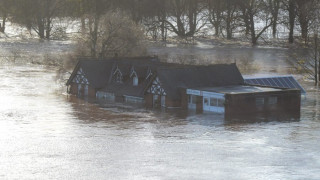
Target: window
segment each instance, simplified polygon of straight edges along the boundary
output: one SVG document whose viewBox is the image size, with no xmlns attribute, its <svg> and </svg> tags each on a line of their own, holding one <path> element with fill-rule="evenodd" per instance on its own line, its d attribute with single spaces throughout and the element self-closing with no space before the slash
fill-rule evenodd
<svg viewBox="0 0 320 180">
<path fill-rule="evenodd" d="M 191 104 L 196 104 L 197 98 L 197 96 L 193 95 L 188 95 L 188 103 Z"/>
<path fill-rule="evenodd" d="M 210 98 L 210 106 L 217 106 L 217 99 L 215 98 Z"/>
<path fill-rule="evenodd" d="M 262 97 L 258 97 L 260 98 L 256 98 L 256 105 L 259 106 L 263 106 L 264 104 L 264 98 Z"/>
<path fill-rule="evenodd" d="M 224 107 L 224 103 L 225 103 L 224 99 L 218 99 L 218 107 Z"/>
<path fill-rule="evenodd" d="M 161 106 L 164 107 L 166 106 L 165 100 L 166 96 L 161 96 Z"/>
<path fill-rule="evenodd" d="M 123 81 L 122 73 L 121 72 L 119 68 L 117 67 L 118 68 L 114 71 L 113 76 L 113 81 L 118 83 L 122 83 Z"/>
<path fill-rule="evenodd" d="M 210 106 L 217 107 L 224 107 L 224 99 L 212 98 L 210 98 Z"/>
<path fill-rule="evenodd" d="M 153 95 L 153 99 L 156 100 L 158 100 L 158 95 Z"/>
<path fill-rule="evenodd" d="M 143 98 L 136 97 L 126 96 L 125 97 L 125 102 L 130 103 L 143 103 L 144 102 Z"/>
<path fill-rule="evenodd" d="M 204 104 L 205 106 L 209 106 L 209 98 L 204 97 Z"/>
<path fill-rule="evenodd" d="M 84 91 L 84 95 L 87 96 L 88 96 L 88 93 L 89 89 L 88 85 L 85 85 Z"/>
<path fill-rule="evenodd" d="M 116 75 L 116 82 L 118 83 L 122 83 L 122 77 L 121 73 L 118 72 Z"/>
<path fill-rule="evenodd" d="M 276 97 L 269 97 L 268 99 L 268 103 L 269 105 L 273 105 L 277 104 L 278 100 L 278 98 Z"/>
<path fill-rule="evenodd" d="M 138 78 L 139 77 L 135 76 L 133 78 L 133 86 L 138 86 Z"/>
<path fill-rule="evenodd" d="M 78 84 L 78 95 L 82 95 L 82 84 Z"/>
</svg>

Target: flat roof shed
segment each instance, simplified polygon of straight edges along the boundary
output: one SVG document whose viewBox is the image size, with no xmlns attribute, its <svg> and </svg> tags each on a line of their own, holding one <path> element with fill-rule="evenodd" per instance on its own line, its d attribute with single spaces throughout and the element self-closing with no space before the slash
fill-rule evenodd
<svg viewBox="0 0 320 180">
<path fill-rule="evenodd" d="M 300 90 L 296 89 L 290 89 L 267 87 L 244 85 L 236 85 L 234 86 L 208 87 L 194 88 L 187 89 L 188 101 L 188 105 L 189 109 L 203 109 L 203 111 L 208 111 L 220 113 L 225 113 L 230 115 L 234 114 L 263 112 L 280 111 L 286 112 L 293 111 L 299 112 L 300 108 Z"/>
<path fill-rule="evenodd" d="M 187 94 L 197 95 L 200 96 L 207 95 L 207 93 L 218 94 L 241 94 L 252 93 L 271 92 L 284 91 L 285 89 L 276 88 L 268 87 L 251 86 L 243 85 L 239 85 L 237 86 L 231 86 L 213 87 L 209 87 L 193 88 L 187 89 Z"/>
</svg>

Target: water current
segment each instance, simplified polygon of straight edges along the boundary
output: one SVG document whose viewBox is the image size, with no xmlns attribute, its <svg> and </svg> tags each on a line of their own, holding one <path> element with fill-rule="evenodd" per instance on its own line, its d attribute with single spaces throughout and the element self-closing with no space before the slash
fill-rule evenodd
<svg viewBox="0 0 320 180">
<path fill-rule="evenodd" d="M 238 179 L 242 180 L 253 179 L 320 179 L 320 154 L 319 150 L 320 134 L 319 105 L 320 99 L 319 92 L 308 86 L 308 95 L 303 101 L 301 113 L 301 118 L 295 121 L 276 121 L 267 119 L 248 122 L 225 122 L 223 117 L 203 114 L 183 116 L 178 113 L 166 113 L 141 109 L 105 108 L 65 94 L 65 87 L 56 80 L 56 69 L 33 65 L 9 65 L 0 65 L 0 179 Z"/>
<path fill-rule="evenodd" d="M 307 83 L 303 84 L 308 93 L 303 99 L 301 110 L 301 118 L 294 120 L 290 119 L 258 118 L 248 121 L 227 121 L 221 116 L 209 114 L 187 114 L 176 112 L 161 112 L 129 107 L 121 108 L 113 107 L 103 108 L 97 104 L 88 102 L 66 94 L 65 81 L 57 79 L 57 69 L 43 66 L 24 63 L 0 63 L 0 179 L 185 179 L 235 179 L 240 180 L 257 179 L 261 180 L 265 179 L 316 180 L 320 179 L 320 105 L 320 95 L 318 90 Z M 225 49 L 221 48 L 189 50 L 177 47 L 169 48 L 157 48 L 150 48 L 150 53 L 175 53 L 208 54 L 222 57 L 227 54 L 233 57 L 242 55 L 253 60 L 257 60 L 263 73 L 276 72 L 287 73 L 288 64 L 284 63 L 290 51 L 286 49 L 263 49 L 241 48 Z M 44 54 L 49 52 L 53 49 L 62 53 L 71 50 L 72 46 L 62 43 L 14 42 L 0 42 L 1 48 L 1 53 L 15 49 L 21 54 Z"/>
</svg>

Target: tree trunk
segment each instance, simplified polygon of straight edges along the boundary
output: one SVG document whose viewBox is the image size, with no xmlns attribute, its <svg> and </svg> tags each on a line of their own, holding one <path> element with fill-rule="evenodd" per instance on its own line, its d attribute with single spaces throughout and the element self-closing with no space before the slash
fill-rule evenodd
<svg viewBox="0 0 320 180">
<path fill-rule="evenodd" d="M 272 32 L 274 40 L 277 36 L 277 26 L 278 16 L 278 12 L 274 14 L 273 17 Z"/>
<path fill-rule="evenodd" d="M 46 38 L 45 37 L 45 30 L 44 23 L 41 17 L 37 17 L 38 31 L 38 36 L 42 39 Z"/>
<path fill-rule="evenodd" d="M 273 23 L 272 27 L 273 31 L 272 29 L 273 38 L 276 39 L 277 37 L 277 23 Z"/>
<path fill-rule="evenodd" d="M 166 31 L 165 26 L 165 22 L 163 19 L 161 22 L 161 33 L 162 41 L 165 42 L 166 40 L 166 38 L 165 29 Z"/>
<path fill-rule="evenodd" d="M 215 36 L 219 37 L 220 33 L 221 26 L 222 14 L 222 10 L 221 4 L 222 0 L 211 1 L 209 0 L 208 3 L 209 19 L 210 23 L 214 26 L 215 34 Z"/>
<path fill-rule="evenodd" d="M 84 11 L 85 7 L 84 2 L 85 1 L 81 0 L 79 2 L 80 11 L 81 19 L 81 32 L 84 36 L 86 32 L 86 19 L 84 13 L 85 15 L 85 9 Z"/>
<path fill-rule="evenodd" d="M 45 29 L 45 37 L 48 41 L 50 39 L 51 23 L 50 12 L 51 0 L 47 0 L 44 3 L 45 14 L 44 12 L 45 17 L 44 19 L 45 19 L 44 23 Z"/>
<path fill-rule="evenodd" d="M 255 30 L 254 17 L 251 7 L 248 11 L 248 13 L 250 20 L 250 31 L 252 44 L 253 46 L 257 45 L 257 40 Z"/>
<path fill-rule="evenodd" d="M 82 16 L 81 17 L 81 33 L 84 35 L 86 32 L 86 28 L 85 19 L 84 15 Z"/>
<path fill-rule="evenodd" d="M 294 36 L 293 38 L 294 31 L 295 19 L 296 15 L 295 10 L 295 0 L 289 0 L 289 43 L 291 43 L 291 45 L 294 41 Z"/>
<path fill-rule="evenodd" d="M 220 25 L 220 24 L 216 22 L 217 23 L 214 23 L 215 32 L 215 36 L 218 37 L 219 37 L 219 33 L 220 29 L 219 31 Z"/>
<path fill-rule="evenodd" d="M 6 24 L 7 15 L 4 15 L 2 21 L 2 27 L 0 22 L 0 32 L 4 33 L 5 32 Z"/>
<path fill-rule="evenodd" d="M 307 42 L 308 34 L 308 21 L 304 18 L 300 18 L 301 35 L 301 36 L 305 41 L 306 42 Z"/>
<path fill-rule="evenodd" d="M 277 32 L 277 24 L 279 12 L 280 5 L 280 1 L 278 0 L 274 0 L 272 1 L 271 2 L 273 7 L 272 14 L 272 21 L 273 19 L 272 30 L 273 38 L 276 38 Z"/>
<path fill-rule="evenodd" d="M 296 1 L 299 15 L 298 16 L 300 26 L 301 30 L 301 36 L 305 41 L 305 43 L 307 43 L 308 33 L 309 24 L 311 16 L 310 11 L 311 11 L 310 8 L 311 8 L 313 4 L 312 1 L 298 1 L 298 0 Z"/>
<path fill-rule="evenodd" d="M 232 37 L 232 30 L 231 26 L 232 16 L 233 16 L 231 11 L 233 11 L 229 8 L 231 8 L 231 5 L 228 0 L 228 8 L 227 12 L 226 25 L 227 39 L 231 39 Z"/>
<path fill-rule="evenodd" d="M 189 22 L 189 31 L 186 35 L 190 37 L 193 37 L 196 32 L 197 20 L 197 5 L 198 7 L 197 1 L 190 1 L 188 5 L 189 5 L 189 10 L 188 14 L 190 15 L 188 16 Z"/>
<path fill-rule="evenodd" d="M 46 24 L 46 39 L 49 40 L 51 35 L 51 20 L 48 16 Z"/>
<path fill-rule="evenodd" d="M 318 36 L 317 34 L 314 35 L 315 37 L 314 36 L 315 40 L 315 46 L 314 50 L 315 54 L 315 61 L 314 59 L 315 63 L 315 70 L 314 68 L 315 72 L 315 85 L 318 85 Z"/>
<path fill-rule="evenodd" d="M 182 6 L 180 0 L 177 0 L 175 1 L 176 7 L 175 6 L 176 10 L 177 14 L 176 12 L 177 24 L 177 35 L 180 37 L 185 37 L 185 32 L 184 25 L 181 19 L 182 15 L 183 17 L 182 12 Z"/>
<path fill-rule="evenodd" d="M 227 29 L 227 39 L 231 39 L 232 37 L 231 21 L 230 15 L 230 11 L 228 11 L 227 19 L 226 23 L 227 25 L 226 29 L 227 27 L 226 31 Z"/>
<path fill-rule="evenodd" d="M 243 7 L 242 10 L 242 14 L 243 20 L 245 24 L 245 34 L 246 36 L 249 35 L 250 31 L 250 24 L 248 16 L 248 12 L 247 12 L 246 8 Z"/>
<path fill-rule="evenodd" d="M 228 21 L 226 25 L 228 25 L 226 27 L 227 35 L 227 39 L 232 39 L 232 31 L 230 23 L 230 21 Z"/>
<path fill-rule="evenodd" d="M 90 34 L 91 36 L 91 55 L 92 57 L 96 57 L 97 55 L 97 43 L 98 29 L 99 21 L 100 19 L 98 14 L 95 14 L 93 22 L 93 29 Z"/>
</svg>

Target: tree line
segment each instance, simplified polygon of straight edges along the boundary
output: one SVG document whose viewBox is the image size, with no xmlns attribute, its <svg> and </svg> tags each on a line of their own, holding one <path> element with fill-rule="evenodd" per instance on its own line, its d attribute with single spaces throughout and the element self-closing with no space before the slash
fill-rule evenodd
<svg viewBox="0 0 320 180">
<path fill-rule="evenodd" d="M 267 30 L 271 30 L 273 38 L 277 37 L 278 29 L 279 25 L 288 29 L 287 35 L 289 44 L 294 42 L 295 34 L 307 42 L 309 37 L 317 31 L 318 27 L 319 13 L 320 1 L 316 0 L 0 0 L 0 12 L 1 22 L 0 31 L 5 33 L 6 23 L 9 20 L 37 33 L 40 39 L 50 39 L 52 31 L 55 25 L 54 19 L 59 18 L 76 18 L 81 20 L 81 32 L 86 32 L 92 34 L 92 41 L 97 41 L 96 36 L 101 17 L 108 12 L 116 9 L 127 13 L 131 20 L 145 28 L 146 34 L 156 40 L 166 41 L 169 34 L 173 34 L 181 38 L 193 37 L 199 34 L 209 27 L 215 36 L 228 39 L 232 39 L 237 33 L 249 37 L 253 45 L 256 45 L 258 41 Z"/>
</svg>

